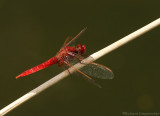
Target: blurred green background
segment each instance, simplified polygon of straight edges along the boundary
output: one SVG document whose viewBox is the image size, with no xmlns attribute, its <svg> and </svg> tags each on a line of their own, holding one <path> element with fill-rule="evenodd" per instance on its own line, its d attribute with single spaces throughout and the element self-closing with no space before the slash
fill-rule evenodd
<svg viewBox="0 0 160 116">
<path fill-rule="evenodd" d="M 160 13 L 159 0 L 87 0 L 62 0 L 58 1 L 48 0 L 0 0 L 0 63 L 1 69 L 0 76 L 0 109 L 4 107 L 10 103 L 54 76 L 60 73 L 62 70 L 56 65 L 23 78 L 16 80 L 15 77 L 22 72 L 54 56 L 58 51 L 62 45 L 66 37 L 70 35 L 75 36 L 82 29 L 87 26 L 87 30 L 77 42 L 87 46 L 87 53 L 91 54 L 123 37 L 149 23 L 158 18 Z M 158 27 L 124 46 L 110 53 L 95 62 L 108 66 L 114 72 L 115 78 L 112 80 L 95 80 L 104 87 L 101 89 L 97 88 L 79 77 L 71 76 L 63 80 L 25 103 L 7 114 L 9 116 L 42 116 L 46 115 L 63 116 L 118 116 L 125 115 L 124 112 L 155 112 L 160 113 L 160 95 L 159 90 L 160 76 L 159 72 L 160 68 L 160 28 Z"/>
</svg>

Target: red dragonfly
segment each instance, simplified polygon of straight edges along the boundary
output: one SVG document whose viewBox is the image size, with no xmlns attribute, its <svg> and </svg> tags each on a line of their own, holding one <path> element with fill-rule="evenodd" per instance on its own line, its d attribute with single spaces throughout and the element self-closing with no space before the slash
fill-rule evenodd
<svg viewBox="0 0 160 116">
<path fill-rule="evenodd" d="M 90 76 L 102 79 L 112 79 L 114 76 L 112 71 L 108 68 L 102 65 L 92 62 L 88 64 L 84 64 L 87 65 L 81 69 L 77 69 L 72 65 L 74 61 L 78 61 L 79 62 L 83 60 L 84 58 L 83 56 L 86 51 L 86 46 L 84 45 L 78 44 L 75 46 L 70 46 L 73 41 L 77 39 L 86 29 L 85 27 L 84 29 L 73 38 L 68 37 L 65 41 L 64 44 L 57 54 L 57 55 L 48 60 L 43 63 L 32 68 L 28 70 L 27 70 L 16 77 L 18 79 L 19 77 L 23 77 L 38 71 L 54 64 L 58 64 L 59 67 L 63 66 L 72 67 L 78 72 L 82 74 L 85 79 L 86 79 L 95 85 L 101 88 L 101 86 L 93 80 Z"/>
</svg>

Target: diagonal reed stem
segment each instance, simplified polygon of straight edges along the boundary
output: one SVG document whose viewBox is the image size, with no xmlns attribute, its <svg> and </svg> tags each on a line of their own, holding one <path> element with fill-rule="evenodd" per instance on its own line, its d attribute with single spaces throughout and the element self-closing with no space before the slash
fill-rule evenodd
<svg viewBox="0 0 160 116">
<path fill-rule="evenodd" d="M 160 18 L 158 18 L 158 19 L 141 28 L 134 32 L 117 41 L 110 45 L 106 47 L 91 55 L 91 57 L 89 57 L 83 60 L 84 63 L 92 62 L 92 61 L 96 60 L 101 57 L 116 49 L 125 44 L 149 31 L 160 25 Z M 32 90 L 23 96 L 13 102 L 7 106 L 0 110 L 0 116 L 2 116 L 9 112 L 20 105 L 33 97 L 37 95 L 41 92 L 65 78 L 69 75 L 68 71 L 66 70 L 54 77 L 42 84 L 36 88 Z M 73 66 L 78 69 L 83 67 L 85 65 L 79 63 Z M 76 71 L 72 68 L 70 68 L 70 73 L 74 73 L 72 72 Z"/>
</svg>

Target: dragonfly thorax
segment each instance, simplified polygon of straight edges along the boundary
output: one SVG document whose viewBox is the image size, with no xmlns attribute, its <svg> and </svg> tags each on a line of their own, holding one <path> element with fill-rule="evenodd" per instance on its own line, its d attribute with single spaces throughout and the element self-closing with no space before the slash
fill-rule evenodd
<svg viewBox="0 0 160 116">
<path fill-rule="evenodd" d="M 76 47 L 70 46 L 67 47 L 59 52 L 56 57 L 57 57 L 58 61 L 58 65 L 61 66 L 64 64 L 66 63 L 64 62 L 69 62 L 73 60 L 76 56 L 77 55 L 81 55 L 85 53 L 86 52 L 86 48 L 85 45 L 78 44 Z"/>
</svg>

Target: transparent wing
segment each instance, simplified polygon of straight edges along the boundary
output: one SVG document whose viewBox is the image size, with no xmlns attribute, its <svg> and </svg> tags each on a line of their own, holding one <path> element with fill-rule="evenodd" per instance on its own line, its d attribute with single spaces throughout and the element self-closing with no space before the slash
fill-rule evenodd
<svg viewBox="0 0 160 116">
<path fill-rule="evenodd" d="M 93 63 L 88 64 L 84 67 L 81 69 L 80 70 L 84 73 L 92 77 L 103 79 L 113 79 L 114 77 L 114 75 L 112 71 L 108 68 L 104 66 L 93 62 Z"/>
<path fill-rule="evenodd" d="M 83 35 L 82 34 L 87 28 L 87 27 L 83 29 L 73 38 L 69 37 L 65 40 L 63 47 L 62 45 L 62 50 L 65 46 L 66 47 L 69 45 L 75 40 L 79 37 L 81 36 L 79 35 Z"/>
<path fill-rule="evenodd" d="M 62 50 L 66 48 L 65 47 L 69 46 L 70 45 L 75 45 L 75 43 L 74 43 L 76 39 L 80 37 L 80 35 L 82 35 L 87 28 L 87 27 L 83 29 L 73 38 L 70 36 L 67 37 L 63 45 L 57 54 Z"/>
<path fill-rule="evenodd" d="M 78 72 L 83 75 L 82 77 L 94 85 L 100 88 L 102 88 L 100 84 L 99 86 L 99 84 L 94 81 L 96 80 L 94 80 L 90 77 L 84 73 L 80 71 L 80 70 L 75 68 L 73 65 L 68 62 L 65 62 L 65 63 L 68 67 L 72 67 L 73 68 Z M 68 69 L 68 71 L 69 71 L 69 70 Z"/>
<path fill-rule="evenodd" d="M 91 77 L 93 77 L 103 79 L 112 79 L 114 78 L 114 74 L 113 73 L 110 69 L 103 65 L 93 62 L 92 63 L 86 64 L 84 65 L 87 65 L 82 68 L 78 70 L 80 70 L 80 71 Z M 79 55 L 75 55 L 75 57 L 71 60 L 73 61 L 70 61 L 66 59 L 65 60 L 69 62 L 70 62 L 71 65 L 73 65 L 77 63 L 82 61 L 84 58 L 84 57 Z"/>
<path fill-rule="evenodd" d="M 59 52 L 64 49 L 65 49 L 66 44 L 71 40 L 73 39 L 71 38 L 73 37 L 69 36 L 65 39 L 65 43 L 64 41 L 63 45 L 59 51 Z"/>
<path fill-rule="evenodd" d="M 87 27 L 83 29 L 76 35 L 76 36 L 67 43 L 66 43 L 64 47 L 65 47 L 72 43 L 72 41 L 73 41 L 79 37 L 81 34 L 82 36 L 82 34 L 87 28 Z"/>
<path fill-rule="evenodd" d="M 62 47 L 62 48 L 72 39 L 71 36 L 68 36 L 65 41 Z"/>
</svg>

